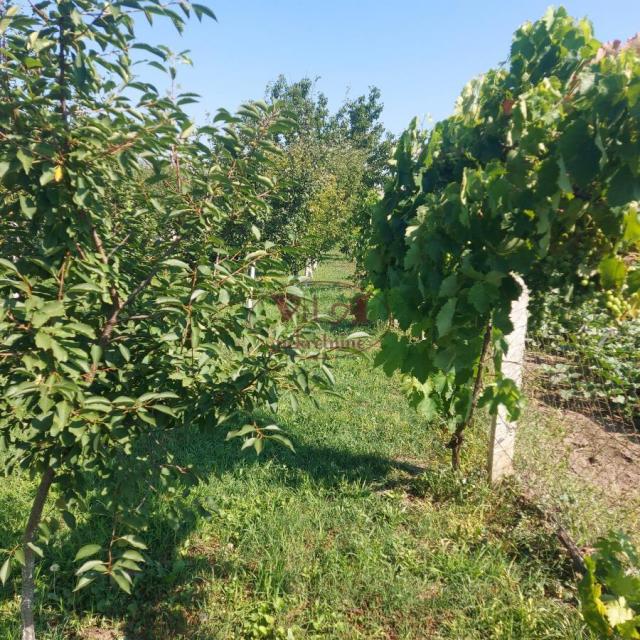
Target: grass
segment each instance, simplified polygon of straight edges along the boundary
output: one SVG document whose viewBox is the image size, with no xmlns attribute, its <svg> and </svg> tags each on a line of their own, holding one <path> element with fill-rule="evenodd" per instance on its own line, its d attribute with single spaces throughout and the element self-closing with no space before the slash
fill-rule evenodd
<svg viewBox="0 0 640 640">
<path fill-rule="evenodd" d="M 70 593 L 74 583 L 72 558 L 81 541 L 105 541 L 109 535 L 109 522 L 81 517 L 77 532 L 60 529 L 38 567 L 40 639 L 49 640 L 76 638 L 178 639 L 203 640 L 264 638 L 407 639 L 571 639 L 588 638 L 575 607 L 575 593 L 568 564 L 554 537 L 506 484 L 501 490 L 490 489 L 484 480 L 485 434 L 479 429 L 470 437 L 461 478 L 449 472 L 445 435 L 423 421 L 408 407 L 397 379 L 388 379 L 364 356 L 349 355 L 335 359 L 338 397 L 323 397 L 317 407 L 310 401 L 303 402 L 298 413 L 285 410 L 279 420 L 295 442 L 296 453 L 270 446 L 260 458 L 240 452 L 237 442 L 225 443 L 223 432 L 210 436 L 193 429 L 172 435 L 177 464 L 193 464 L 206 479 L 186 497 L 158 495 L 145 540 L 149 543 L 147 567 L 130 598 L 100 582 L 75 596 Z M 24 477 L 11 477 L 0 484 L 0 548 L 16 544 L 34 485 Z M 0 640 L 19 638 L 17 581 L 0 591 Z M 347 265 L 334 259 L 320 266 L 316 279 L 344 279 Z M 340 287 L 323 292 L 323 305 L 348 295 Z M 183 514 L 177 521 L 169 517 L 170 506 Z M 344 322 L 335 329 L 341 334 L 351 329 Z M 208 515 L 198 515 L 198 504 L 205 505 Z M 53 563 L 61 567 L 55 575 L 48 570 Z"/>
</svg>

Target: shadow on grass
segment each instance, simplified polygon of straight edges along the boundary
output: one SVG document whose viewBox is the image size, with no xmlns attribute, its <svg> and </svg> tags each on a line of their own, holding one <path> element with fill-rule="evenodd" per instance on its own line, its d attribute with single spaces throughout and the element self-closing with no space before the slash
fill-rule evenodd
<svg viewBox="0 0 640 640">
<path fill-rule="evenodd" d="M 254 583 L 257 559 L 243 559 L 233 552 L 229 552 L 225 543 L 215 538 L 190 545 L 187 559 L 180 554 L 183 541 L 191 535 L 197 523 L 190 519 L 198 508 L 192 503 L 179 530 L 173 530 L 160 514 L 153 517 L 150 528 L 154 530 L 154 538 L 164 541 L 150 550 L 153 559 L 139 580 L 134 593 L 134 606 L 127 611 L 125 626 L 132 638 L 155 640 L 183 635 L 189 638 L 211 638 L 206 634 L 198 636 L 198 629 L 201 624 L 196 612 L 202 609 L 208 582 L 213 579 L 223 581 L 244 575 L 240 582 L 254 586 L 257 592 L 262 593 L 260 586 Z M 206 456 L 194 455 L 190 447 L 180 455 L 180 464 L 194 464 L 200 473 L 215 477 L 230 473 L 241 467 L 248 475 L 262 465 L 275 464 L 282 467 L 282 473 L 278 472 L 269 475 L 270 485 L 279 484 L 293 489 L 310 482 L 322 492 L 344 491 L 345 484 L 352 484 L 360 491 L 382 491 L 392 488 L 398 491 L 402 483 L 409 493 L 414 493 L 413 480 L 426 470 L 409 463 L 373 454 L 354 453 L 347 450 L 311 444 L 296 443 L 296 454 L 273 445 L 259 458 L 241 456 L 236 443 L 207 440 L 201 449 L 206 447 Z"/>
<path fill-rule="evenodd" d="M 247 558 L 228 548 L 227 539 L 199 526 L 207 515 L 201 512 L 193 494 L 206 497 L 206 489 L 185 497 L 179 490 L 175 494 L 161 493 L 152 495 L 148 531 L 140 536 L 149 544 L 145 571 L 137 578 L 132 597 L 125 596 L 105 580 L 98 580 L 86 591 L 73 596 L 73 552 L 88 542 L 105 543 L 109 539 L 111 522 L 105 515 L 91 516 L 60 541 L 58 557 L 48 556 L 44 573 L 51 562 L 59 562 L 62 568 L 57 577 L 57 602 L 50 600 L 50 588 L 40 581 L 40 624 L 50 630 L 56 626 L 62 627 L 71 612 L 78 618 L 98 613 L 102 625 L 111 623 L 120 632 L 109 636 L 106 631 L 48 636 L 58 638 L 78 637 L 87 640 L 116 640 L 125 632 L 127 640 L 151 640 L 187 638 L 191 640 L 212 640 L 211 624 L 215 624 L 216 613 L 204 609 L 211 600 L 212 583 L 218 582 L 223 605 L 232 589 L 247 590 L 249 598 L 257 603 L 269 599 L 257 579 L 257 563 L 266 562 L 265 558 Z M 203 433 L 193 427 L 167 434 L 167 445 L 181 466 L 193 465 L 195 472 L 210 482 L 259 473 L 262 466 L 271 484 L 294 488 L 311 485 L 331 499 L 331 493 L 345 495 L 345 486 L 351 483 L 358 494 L 397 492 L 409 499 L 425 499 L 436 505 L 483 500 L 483 491 L 490 491 L 480 477 L 462 481 L 442 463 L 427 468 L 408 460 L 360 451 L 345 446 L 338 449 L 309 439 L 308 431 L 296 442 L 296 454 L 276 446 L 267 448 L 260 459 L 240 453 L 237 441 L 225 442 L 223 432 Z M 513 537 L 507 530 L 517 530 L 521 519 L 535 516 L 523 509 L 515 513 L 515 500 L 497 501 L 495 517 L 491 517 L 491 527 L 497 527 L 477 540 L 478 549 L 499 539 L 515 563 L 550 563 L 554 566 L 564 563 L 552 535 L 544 531 Z M 131 505 L 143 497 L 139 494 L 130 496 Z M 168 514 L 168 506 L 174 507 L 178 515 Z M 243 536 L 241 525 L 237 535 Z"/>
<path fill-rule="evenodd" d="M 185 540 L 191 536 L 202 518 L 212 517 L 210 506 L 189 495 L 187 486 L 178 486 L 175 492 L 149 493 L 140 482 L 135 491 L 129 491 L 123 499 L 132 511 L 145 497 L 149 505 L 148 529 L 139 535 L 149 546 L 143 573 L 138 576 L 132 596 L 127 597 L 106 579 L 98 579 L 89 588 L 74 594 L 76 564 L 73 560 L 76 550 L 88 543 L 98 543 L 105 549 L 110 538 L 113 520 L 101 506 L 101 499 L 97 487 L 87 510 L 89 517 L 80 520 L 75 530 L 62 529 L 46 552 L 46 560 L 41 562 L 38 589 L 39 623 L 48 630 L 63 625 L 70 610 L 78 617 L 96 615 L 124 625 L 128 637 L 143 640 L 186 637 L 198 639 L 198 604 L 204 597 L 208 581 L 225 579 L 246 571 L 244 560 L 231 556 L 214 541 L 202 547 L 191 547 L 187 558 L 182 552 Z M 195 475 L 204 479 L 221 478 L 242 468 L 247 475 L 270 463 L 281 467 L 283 471 L 270 474 L 269 482 L 293 488 L 312 482 L 321 491 L 342 490 L 348 482 L 368 492 L 403 489 L 421 498 L 430 484 L 416 484 L 417 478 L 429 470 L 406 461 L 396 460 L 373 453 L 363 453 L 305 442 L 296 442 L 296 454 L 276 445 L 266 448 L 259 460 L 254 455 L 241 454 L 238 441 L 224 442 L 222 433 L 204 433 L 195 428 L 186 428 L 180 431 L 167 432 L 165 445 L 175 455 L 175 464 L 184 467 L 192 466 Z M 0 590 L 0 601 L 13 598 L 19 585 L 16 581 L 13 588 Z M 6 533 L 17 543 L 20 518 L 25 514 L 16 514 L 16 529 Z M 0 507 L 6 513 L 13 513 L 10 497 L 6 495 Z M 53 578 L 48 568 L 53 564 L 59 564 L 55 587 L 51 589 Z"/>
</svg>

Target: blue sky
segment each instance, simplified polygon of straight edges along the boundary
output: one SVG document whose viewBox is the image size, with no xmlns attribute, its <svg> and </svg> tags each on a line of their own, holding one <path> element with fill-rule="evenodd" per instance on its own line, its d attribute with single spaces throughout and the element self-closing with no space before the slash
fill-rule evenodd
<svg viewBox="0 0 640 640">
<path fill-rule="evenodd" d="M 200 104 L 189 108 L 196 121 L 202 123 L 219 107 L 234 109 L 244 100 L 263 97 L 265 85 L 282 72 L 290 80 L 319 76 L 318 87 L 329 97 L 331 108 L 337 108 L 346 95 L 358 96 L 372 84 L 380 87 L 385 108 L 382 120 L 395 133 L 401 132 L 413 116 L 438 120 L 450 114 L 457 95 L 468 80 L 506 59 L 513 31 L 523 22 L 541 17 L 550 3 L 546 0 L 507 1 L 485 0 L 235 0 L 198 0 L 216 12 L 219 21 L 190 22 L 182 37 L 169 25 L 161 22 L 140 30 L 141 37 L 151 44 L 164 44 L 175 50 L 190 49 L 194 66 L 181 68 L 178 81 L 181 90 L 198 92 L 202 97 Z M 640 0 L 568 0 L 563 4 L 573 16 L 590 18 L 600 40 L 625 39 L 640 30 Z M 159 77 L 145 71 L 145 79 L 157 81 Z"/>
</svg>

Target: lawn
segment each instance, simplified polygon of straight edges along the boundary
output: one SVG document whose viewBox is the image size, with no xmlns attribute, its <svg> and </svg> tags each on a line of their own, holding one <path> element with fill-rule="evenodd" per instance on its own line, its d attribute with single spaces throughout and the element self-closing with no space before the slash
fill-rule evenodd
<svg viewBox="0 0 640 640">
<path fill-rule="evenodd" d="M 296 413 L 286 408 L 277 419 L 293 440 L 296 453 L 271 445 L 257 459 L 253 451 L 241 452 L 237 441 L 224 442 L 225 432 L 203 433 L 193 427 L 171 436 L 177 464 L 192 465 L 205 479 L 187 495 L 156 495 L 154 515 L 144 536 L 149 546 L 146 572 L 138 578 L 131 598 L 106 584 L 95 583 L 75 597 L 72 556 L 81 541 L 108 541 L 110 522 L 79 517 L 77 530 L 59 529 L 38 566 L 40 639 L 175 639 L 203 640 L 263 638 L 402 639 L 588 639 L 578 615 L 570 565 L 551 531 L 519 500 L 517 487 L 507 484 L 498 490 L 488 488 L 483 474 L 487 436 L 477 427 L 465 452 L 463 476 L 455 477 L 449 470 L 445 435 L 410 410 L 397 379 L 387 379 L 366 354 L 335 357 L 336 395 L 319 398 L 319 406 L 305 399 Z M 0 548 L 17 543 L 34 485 L 26 478 L 11 477 L 0 484 Z M 19 638 L 17 582 L 0 591 L 0 640 Z M 321 265 L 316 280 L 348 279 L 350 266 L 334 258 Z M 348 298 L 348 289 L 324 287 L 321 305 Z M 343 321 L 335 330 L 343 336 L 349 329 Z M 169 505 L 179 510 L 180 518 L 170 517 Z"/>
</svg>

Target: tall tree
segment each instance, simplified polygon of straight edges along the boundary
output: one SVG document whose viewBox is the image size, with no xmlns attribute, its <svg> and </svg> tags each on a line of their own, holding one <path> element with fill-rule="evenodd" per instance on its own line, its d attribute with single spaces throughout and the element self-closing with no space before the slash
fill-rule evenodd
<svg viewBox="0 0 640 640">
<path fill-rule="evenodd" d="M 377 87 L 371 86 L 367 95 L 362 95 L 354 99 L 347 99 L 332 119 L 341 134 L 356 147 L 366 151 L 366 173 L 364 182 L 369 188 L 381 188 L 388 173 L 389 166 L 388 162 L 391 155 L 394 142 L 394 136 L 386 130 L 381 120 L 384 106 L 381 100 L 381 92 Z"/>
<path fill-rule="evenodd" d="M 292 130 L 278 139 L 285 152 L 272 200 L 274 216 L 264 230 L 269 239 L 291 245 L 290 261 L 294 269 L 298 269 L 307 261 L 317 259 L 325 252 L 337 246 L 354 257 L 363 253 L 370 224 L 370 208 L 375 190 L 381 187 L 387 171 L 387 158 L 391 153 L 392 140 L 380 120 L 383 107 L 378 89 L 373 86 L 367 94 L 345 102 L 335 114 L 330 112 L 326 96 L 317 89 L 317 79 L 304 78 L 291 84 L 281 75 L 266 88 L 267 102 L 281 105 L 296 123 Z"/>
<path fill-rule="evenodd" d="M 326 136 L 330 120 L 330 112 L 328 106 L 328 97 L 317 89 L 318 78 L 313 79 L 306 77 L 294 82 L 289 83 L 284 75 L 280 75 L 277 79 L 266 86 L 265 96 L 268 103 L 280 103 L 296 121 L 297 125 L 285 138 L 289 140 L 301 137 L 308 137 L 321 138 Z"/>
</svg>

